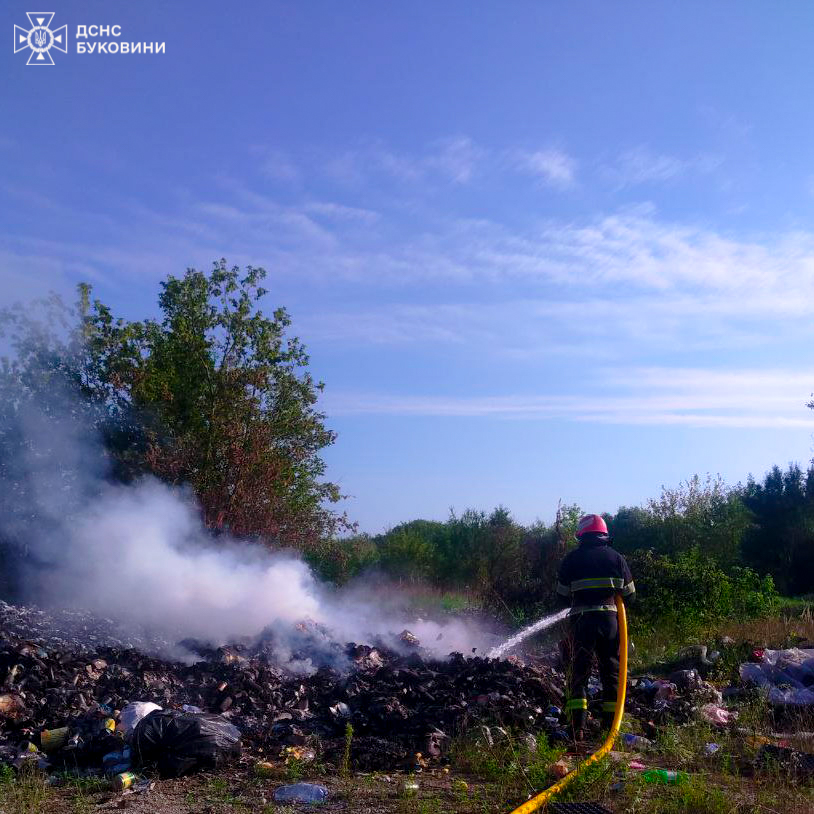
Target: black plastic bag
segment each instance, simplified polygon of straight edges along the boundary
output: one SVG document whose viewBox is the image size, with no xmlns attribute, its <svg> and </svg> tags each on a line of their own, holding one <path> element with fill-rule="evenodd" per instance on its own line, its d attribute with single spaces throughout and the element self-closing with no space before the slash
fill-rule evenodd
<svg viewBox="0 0 814 814">
<path fill-rule="evenodd" d="M 134 763 L 143 766 L 155 766 L 162 777 L 177 777 L 200 768 L 213 768 L 239 757 L 241 752 L 240 731 L 220 715 L 185 712 L 173 710 L 158 710 L 150 713 L 137 724 L 132 737 L 132 752 Z"/>
</svg>

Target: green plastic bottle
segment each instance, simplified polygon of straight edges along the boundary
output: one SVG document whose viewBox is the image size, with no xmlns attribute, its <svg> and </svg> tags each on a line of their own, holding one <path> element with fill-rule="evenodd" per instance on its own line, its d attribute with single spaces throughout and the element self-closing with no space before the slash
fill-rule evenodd
<svg viewBox="0 0 814 814">
<path fill-rule="evenodd" d="M 670 785 L 677 785 L 686 781 L 690 778 L 686 773 L 678 771 L 661 769 L 653 769 L 643 772 L 642 776 L 646 782 L 651 783 Z"/>
</svg>

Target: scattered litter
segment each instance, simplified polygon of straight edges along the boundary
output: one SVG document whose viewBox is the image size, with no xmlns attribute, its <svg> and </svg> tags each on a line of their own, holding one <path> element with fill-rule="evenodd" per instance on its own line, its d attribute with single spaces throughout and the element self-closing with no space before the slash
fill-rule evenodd
<svg viewBox="0 0 814 814">
<path fill-rule="evenodd" d="M 715 725 L 727 725 L 738 719 L 738 713 L 736 710 L 728 710 L 713 704 L 707 704 L 700 707 L 698 710 L 699 715 L 706 721 Z"/>
<path fill-rule="evenodd" d="M 418 782 L 414 779 L 410 779 L 404 782 L 403 788 L 403 792 L 404 796 L 409 797 L 415 796 L 418 792 L 420 787 Z"/>
<path fill-rule="evenodd" d="M 15 693 L 4 693 L 0 695 L 0 718 L 7 718 L 15 720 L 22 718 L 27 712 L 23 698 L 19 695 Z"/>
<path fill-rule="evenodd" d="M 676 685 L 677 689 L 686 690 L 696 687 L 700 684 L 702 680 L 697 669 L 688 669 L 686 670 L 679 670 L 672 673 L 669 677 L 670 682 Z"/>
<path fill-rule="evenodd" d="M 671 700 L 676 697 L 677 689 L 675 684 L 671 682 L 659 679 L 653 682 L 653 686 L 657 689 L 655 695 L 656 700 Z"/>
<path fill-rule="evenodd" d="M 138 778 L 133 772 L 124 772 L 115 776 L 112 781 L 112 786 L 114 790 L 121 792 L 131 787 Z"/>
<path fill-rule="evenodd" d="M 287 802 L 320 803 L 324 801 L 328 795 L 328 791 L 326 787 L 318 784 L 304 783 L 296 783 L 290 785 L 280 786 L 273 794 L 273 798 L 275 802 Z"/>
<path fill-rule="evenodd" d="M 102 763 L 105 774 L 110 776 L 117 775 L 130 770 L 132 766 L 132 753 L 130 747 L 126 747 L 123 749 L 108 753 L 102 757 Z"/>
<path fill-rule="evenodd" d="M 704 753 L 707 755 L 713 755 L 721 749 L 720 745 L 716 743 L 706 743 L 704 747 Z"/>
<path fill-rule="evenodd" d="M 646 765 L 640 762 L 635 760 L 628 763 L 628 768 L 633 771 L 643 771 L 647 769 Z"/>
<path fill-rule="evenodd" d="M 495 740 L 506 737 L 495 724 L 523 732 L 545 732 L 550 741 L 565 741 L 568 736 L 555 714 L 563 702 L 565 678 L 549 663 L 523 665 L 518 661 L 470 658 L 457 654 L 438 661 L 419 645 L 397 642 L 399 648 L 339 643 L 315 622 L 298 626 L 295 663 L 304 665 L 302 673 L 293 674 L 278 665 L 278 642 L 271 631 L 251 642 L 215 648 L 196 641 L 148 643 L 84 612 L 47 612 L 0 603 L 0 693 L 18 696 L 26 710 L 18 720 L 0 715 L 0 762 L 13 761 L 33 733 L 68 727 L 56 740 L 43 739 L 55 761 L 54 771 L 77 766 L 102 772 L 102 757 L 124 747 L 102 724 L 121 710 L 118 733 L 131 735 L 145 714 L 162 709 L 191 714 L 195 708 L 222 715 L 242 732 L 242 744 L 259 759 L 277 755 L 284 747 L 299 747 L 323 754 L 327 762 L 339 765 L 345 745 L 345 727 L 350 720 L 354 730 L 351 768 L 355 771 L 389 771 L 406 766 L 417 750 L 429 761 L 442 761 L 450 741 L 444 733 L 479 733 Z M 144 652 L 178 652 L 178 644 L 194 657 L 180 662 L 148 656 Z M 4 701 L 6 710 L 20 709 L 16 699 Z M 292 664 L 289 639 L 285 659 Z"/>
<path fill-rule="evenodd" d="M 284 748 L 281 753 L 288 765 L 295 761 L 299 762 L 312 763 L 316 758 L 316 752 L 312 749 L 306 748 L 302 746 L 290 746 Z"/>
<path fill-rule="evenodd" d="M 677 785 L 686 781 L 690 778 L 686 773 L 674 770 L 656 769 L 652 769 L 643 772 L 642 776 L 645 782 L 656 784 L 669 785 Z"/>
<path fill-rule="evenodd" d="M 704 673 L 704 674 L 720 660 L 720 653 L 717 651 L 710 652 L 706 645 L 691 645 L 679 651 L 679 662 L 686 668 L 692 668 Z"/>
<path fill-rule="evenodd" d="M 66 745 L 70 734 L 69 727 L 60 727 L 60 728 L 48 730 L 43 730 L 40 735 L 40 748 L 46 753 L 59 750 Z"/>
<path fill-rule="evenodd" d="M 335 705 L 329 707 L 331 714 L 338 718 L 349 718 L 351 715 L 350 707 L 344 702 L 339 702 Z"/>
<path fill-rule="evenodd" d="M 640 750 L 651 750 L 653 747 L 653 742 L 649 739 L 645 737 L 628 733 L 623 733 L 620 738 L 620 742 L 628 748 Z"/>
<path fill-rule="evenodd" d="M 550 766 L 549 770 L 553 777 L 557 779 L 561 779 L 571 772 L 571 766 L 564 760 L 559 760 Z"/>
</svg>

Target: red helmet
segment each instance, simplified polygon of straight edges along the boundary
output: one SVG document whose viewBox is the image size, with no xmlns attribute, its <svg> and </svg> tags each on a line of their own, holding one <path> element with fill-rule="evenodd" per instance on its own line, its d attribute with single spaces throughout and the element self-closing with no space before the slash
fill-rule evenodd
<svg viewBox="0 0 814 814">
<path fill-rule="evenodd" d="M 593 532 L 597 533 L 608 534 L 608 529 L 604 520 L 600 515 L 594 514 L 588 514 L 580 518 L 577 525 L 577 529 L 575 533 L 576 538 L 580 539 L 584 534 Z"/>
</svg>

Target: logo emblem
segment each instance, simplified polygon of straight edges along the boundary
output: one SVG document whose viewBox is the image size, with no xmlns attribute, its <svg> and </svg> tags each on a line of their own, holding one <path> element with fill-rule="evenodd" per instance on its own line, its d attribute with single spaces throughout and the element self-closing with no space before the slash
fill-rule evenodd
<svg viewBox="0 0 814 814">
<path fill-rule="evenodd" d="M 27 12 L 31 27 L 30 31 L 14 24 L 14 53 L 29 47 L 32 52 L 27 62 L 28 65 L 55 65 L 53 58 L 49 52 L 52 47 L 67 54 L 68 44 L 68 36 L 67 25 L 52 31 L 50 25 L 55 13 L 51 12 Z"/>
</svg>

